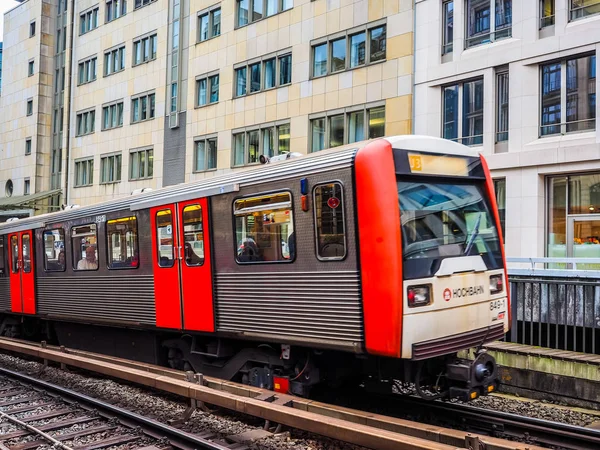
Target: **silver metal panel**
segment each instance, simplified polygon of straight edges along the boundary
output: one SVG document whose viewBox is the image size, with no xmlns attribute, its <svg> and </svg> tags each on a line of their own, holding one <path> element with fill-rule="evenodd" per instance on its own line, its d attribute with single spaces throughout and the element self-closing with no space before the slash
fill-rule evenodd
<svg viewBox="0 0 600 450">
<path fill-rule="evenodd" d="M 296 341 L 309 340 L 335 340 L 353 348 L 361 345 L 364 339 L 359 275 L 357 271 L 332 272 L 229 273 L 216 273 L 216 297 L 218 301 L 216 307 L 217 329 L 224 332 L 249 333 L 284 342 L 287 337 Z"/>
<path fill-rule="evenodd" d="M 134 211 L 151 208 L 157 206 L 163 205 L 167 203 L 181 202 L 189 200 L 239 191 L 239 184 L 231 184 L 217 187 L 213 187 L 175 194 L 165 194 L 161 197 L 157 197 L 136 203 L 130 206 L 130 210 Z"/>
<path fill-rule="evenodd" d="M 1 224 L 3 225 L 0 231 L 0 235 L 17 232 L 41 228 L 45 227 L 45 222 L 38 220 L 34 221 L 26 219 L 20 219 L 20 220 Z"/>
<path fill-rule="evenodd" d="M 7 276 L 6 278 L 0 278 L 0 311 L 10 311 L 11 307 L 10 296 L 10 280 Z"/>
<path fill-rule="evenodd" d="M 100 276 L 40 277 L 36 278 L 37 286 L 37 308 L 39 314 L 58 315 L 94 320 L 129 322 L 154 325 L 156 321 L 155 312 L 154 289 L 153 276 L 136 274 L 129 276 Z"/>
</svg>

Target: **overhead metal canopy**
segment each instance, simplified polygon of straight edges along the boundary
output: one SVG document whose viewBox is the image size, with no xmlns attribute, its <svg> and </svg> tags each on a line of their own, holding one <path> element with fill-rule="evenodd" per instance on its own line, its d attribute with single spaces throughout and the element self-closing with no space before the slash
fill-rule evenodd
<svg viewBox="0 0 600 450">
<path fill-rule="evenodd" d="M 0 211 L 23 209 L 36 209 L 36 202 L 43 200 L 47 198 L 61 193 L 62 189 L 57 189 L 21 196 L 0 198 Z"/>
</svg>

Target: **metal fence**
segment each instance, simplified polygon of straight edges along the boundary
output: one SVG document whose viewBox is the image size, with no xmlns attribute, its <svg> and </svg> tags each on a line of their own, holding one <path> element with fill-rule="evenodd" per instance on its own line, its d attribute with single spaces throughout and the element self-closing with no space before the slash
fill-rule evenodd
<svg viewBox="0 0 600 450">
<path fill-rule="evenodd" d="M 506 337 L 506 341 L 565 350 L 592 353 L 600 352 L 600 258 L 507 258 L 511 300 L 511 330 Z"/>
</svg>

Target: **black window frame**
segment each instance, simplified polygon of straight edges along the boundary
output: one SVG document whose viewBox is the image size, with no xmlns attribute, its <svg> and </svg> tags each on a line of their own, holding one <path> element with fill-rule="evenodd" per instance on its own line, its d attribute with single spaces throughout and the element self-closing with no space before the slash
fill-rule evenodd
<svg viewBox="0 0 600 450">
<path fill-rule="evenodd" d="M 108 270 L 134 270 L 139 269 L 140 265 L 139 250 L 139 233 L 138 218 L 135 213 L 131 213 L 133 214 L 123 217 L 118 217 L 107 219 L 105 223 L 106 255 L 106 266 Z M 134 251 L 134 256 L 137 250 L 138 257 L 137 264 L 138 265 L 134 266 L 116 267 L 112 267 L 110 263 L 111 260 L 110 253 L 112 250 L 112 243 L 110 238 L 109 229 L 108 227 L 110 222 L 118 221 L 123 219 L 135 219 L 135 235 L 134 240 L 135 244 Z"/>
<path fill-rule="evenodd" d="M 67 267 L 66 260 L 66 243 L 65 236 L 66 234 L 64 228 L 60 227 L 61 228 L 44 229 L 42 235 L 42 242 L 44 258 L 44 271 L 52 273 L 53 272 L 65 272 Z M 46 234 L 54 234 L 55 231 L 59 231 L 59 235 L 62 233 L 63 250 L 65 255 L 65 263 L 62 269 L 49 269 L 47 263 L 48 263 L 45 244 L 46 244 Z"/>
</svg>

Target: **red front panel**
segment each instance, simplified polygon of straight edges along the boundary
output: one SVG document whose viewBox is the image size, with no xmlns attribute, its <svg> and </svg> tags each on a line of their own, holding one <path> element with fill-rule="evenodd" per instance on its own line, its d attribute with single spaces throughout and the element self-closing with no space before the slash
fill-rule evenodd
<svg viewBox="0 0 600 450">
<path fill-rule="evenodd" d="M 35 277 L 34 270 L 35 266 L 34 261 L 34 246 L 33 233 L 30 231 L 21 232 L 21 246 L 20 246 L 22 265 L 21 274 L 21 288 L 23 313 L 30 314 L 36 314 L 35 297 Z"/>
<path fill-rule="evenodd" d="M 403 310 L 402 258 L 400 216 L 395 169 L 391 144 L 383 139 L 372 142 L 358 151 L 355 162 L 356 191 L 364 318 L 366 348 L 369 353 L 392 357 L 401 357 L 402 318 Z"/>
<path fill-rule="evenodd" d="M 178 203 L 179 241 L 182 246 L 182 250 L 180 262 L 181 272 L 181 286 L 183 298 L 183 327 L 187 330 L 214 332 L 214 318 L 210 245 L 210 238 L 208 216 L 208 202 L 207 198 Z"/>
<path fill-rule="evenodd" d="M 21 245 L 18 232 L 17 233 L 9 235 L 9 256 L 10 284 L 11 306 L 11 311 L 21 313 L 22 311 L 21 282 L 21 271 L 20 266 L 21 262 L 20 251 Z"/>
<path fill-rule="evenodd" d="M 171 204 L 150 209 L 151 217 L 153 252 L 154 286 L 156 317 L 156 327 L 182 329 L 181 300 L 180 294 L 177 229 L 176 216 L 177 211 L 174 204 Z"/>
</svg>

